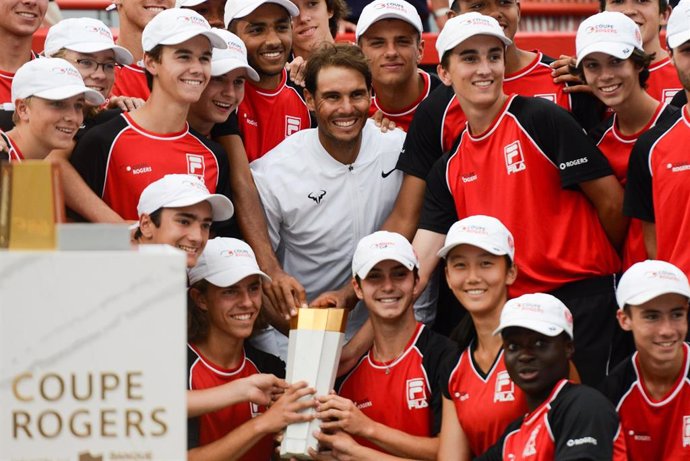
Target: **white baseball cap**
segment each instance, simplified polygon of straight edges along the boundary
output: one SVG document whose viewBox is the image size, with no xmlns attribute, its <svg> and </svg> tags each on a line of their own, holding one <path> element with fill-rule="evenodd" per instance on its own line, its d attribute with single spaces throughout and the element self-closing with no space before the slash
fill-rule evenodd
<svg viewBox="0 0 690 461">
<path fill-rule="evenodd" d="M 592 53 L 599 52 L 605 53 L 619 59 L 628 59 L 635 49 L 643 51 L 642 39 L 640 29 L 634 21 L 622 13 L 606 11 L 591 16 L 583 21 L 579 26 L 576 37 L 576 67 L 580 64 L 583 58 Z"/>
<path fill-rule="evenodd" d="M 453 224 L 447 233 L 444 245 L 442 249 L 438 251 L 437 255 L 444 259 L 452 249 L 461 244 L 468 244 L 482 249 L 492 254 L 500 256 L 507 255 L 513 260 L 515 247 L 513 237 L 510 231 L 505 227 L 501 221 L 493 217 L 482 215 L 475 215 L 463 219 Z"/>
<path fill-rule="evenodd" d="M 666 27 L 666 34 L 668 47 L 673 49 L 690 40 L 690 0 L 682 0 L 673 8 Z"/>
<path fill-rule="evenodd" d="M 436 43 L 436 48 L 439 56 L 439 60 L 442 60 L 444 54 L 466 40 L 477 35 L 487 35 L 495 37 L 502 41 L 505 46 L 512 45 L 512 40 L 506 37 L 501 26 L 493 17 L 483 15 L 477 12 L 469 12 L 457 16 L 448 20 L 439 34 Z"/>
<path fill-rule="evenodd" d="M 356 26 L 356 41 L 376 22 L 385 19 L 396 19 L 404 21 L 411 25 L 421 34 L 423 31 L 422 21 L 417 11 L 413 5 L 404 0 L 375 0 L 364 7 L 362 11 Z"/>
<path fill-rule="evenodd" d="M 259 81 L 259 74 L 248 64 L 246 47 L 241 39 L 234 34 L 226 30 L 214 28 L 212 30 L 224 40 L 227 45 L 227 49 L 214 49 L 212 58 L 211 71 L 211 76 L 219 76 L 240 68 L 245 69 L 248 76 L 251 80 Z"/>
<path fill-rule="evenodd" d="M 568 308 L 557 298 L 551 295 L 543 293 L 527 294 L 507 301 L 502 310 L 498 328 L 494 331 L 494 335 L 501 333 L 503 329 L 510 327 L 520 327 L 532 330 L 547 336 L 555 337 L 565 331 L 572 340 L 573 338 L 573 317 Z"/>
<path fill-rule="evenodd" d="M 632 265 L 622 276 L 616 291 L 616 298 L 620 309 L 627 305 L 639 305 L 644 303 L 664 294 L 674 293 L 690 298 L 690 287 L 687 276 L 674 265 L 665 261 L 655 260 L 648 260 Z"/>
<path fill-rule="evenodd" d="M 58 58 L 42 58 L 32 60 L 21 66 L 17 71 L 12 81 L 12 102 L 32 96 L 38 97 L 50 100 L 63 100 L 80 94 L 84 95 L 87 103 L 98 106 L 105 102 L 104 97 L 99 92 L 85 86 L 82 77 L 75 67 L 66 60 Z"/>
<path fill-rule="evenodd" d="M 212 31 L 208 22 L 198 13 L 190 9 L 176 8 L 172 8 L 163 11 L 155 16 L 145 27 L 142 34 L 142 44 L 144 52 L 148 52 L 158 45 L 175 45 L 186 41 L 198 35 L 202 35 L 208 38 L 213 48 L 226 48 L 227 45 L 224 40 Z"/>
<path fill-rule="evenodd" d="M 175 8 L 190 8 L 201 4 L 207 1 L 208 0 L 176 0 L 175 4 Z"/>
<path fill-rule="evenodd" d="M 299 15 L 299 9 L 295 4 L 288 0 L 228 0 L 225 7 L 224 18 L 226 28 L 233 20 L 247 16 L 264 4 L 271 3 L 277 4 L 285 8 L 288 12 L 290 16 L 294 17 Z"/>
<path fill-rule="evenodd" d="M 120 64 L 131 64 L 133 60 L 132 54 L 126 49 L 115 44 L 111 30 L 102 22 L 95 18 L 72 18 L 64 19 L 52 26 L 48 31 L 45 42 L 44 55 L 50 57 L 62 49 L 66 49 L 83 53 L 91 53 L 109 50 L 113 50 L 116 62 Z"/>
<path fill-rule="evenodd" d="M 419 268 L 419 262 L 412 246 L 408 240 L 400 234 L 386 231 L 378 231 L 364 237 L 359 241 L 354 254 L 352 264 L 352 268 L 353 276 L 358 276 L 362 279 L 366 278 L 371 269 L 380 262 L 386 260 L 391 260 L 399 262 L 409 269 Z"/>
<path fill-rule="evenodd" d="M 269 282 L 271 281 L 270 277 L 260 270 L 253 251 L 247 243 L 234 238 L 217 237 L 208 241 L 195 266 L 188 270 L 189 283 L 193 284 L 203 279 L 216 286 L 223 287 L 228 287 L 251 275 L 259 275 Z"/>
<path fill-rule="evenodd" d="M 196 176 L 184 174 L 169 174 L 148 185 L 141 193 L 137 208 L 138 215 L 150 214 L 161 208 L 177 208 L 189 206 L 206 201 L 210 202 L 212 209 L 213 221 L 223 221 L 231 218 L 234 212 L 234 208 L 230 200 L 226 196 L 219 194 L 211 194 L 208 190 L 203 181 Z"/>
</svg>

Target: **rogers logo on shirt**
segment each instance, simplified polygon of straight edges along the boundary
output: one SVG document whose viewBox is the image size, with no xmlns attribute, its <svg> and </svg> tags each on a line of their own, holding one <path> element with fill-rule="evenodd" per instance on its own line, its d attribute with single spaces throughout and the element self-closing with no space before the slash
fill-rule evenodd
<svg viewBox="0 0 690 461">
<path fill-rule="evenodd" d="M 151 166 L 147 164 L 137 164 L 135 165 L 129 166 L 129 165 L 125 168 L 127 172 L 131 173 L 133 175 L 138 175 L 140 174 L 149 173 L 153 171 Z"/>
<path fill-rule="evenodd" d="M 670 169 L 672 173 L 680 172 L 688 170 L 690 170 L 690 163 L 686 162 L 678 162 L 676 163 L 668 163 L 667 165 L 667 169 Z"/>
<path fill-rule="evenodd" d="M 597 441 L 596 439 L 592 437 L 587 436 L 585 437 L 574 439 L 569 439 L 566 443 L 567 446 L 570 447 L 582 445 L 587 444 L 596 445 L 594 446 L 598 445 Z"/>
</svg>

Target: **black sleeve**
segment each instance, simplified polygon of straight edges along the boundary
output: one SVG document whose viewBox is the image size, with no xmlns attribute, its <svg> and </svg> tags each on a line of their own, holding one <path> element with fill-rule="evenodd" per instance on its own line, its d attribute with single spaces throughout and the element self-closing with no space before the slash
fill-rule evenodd
<svg viewBox="0 0 690 461">
<path fill-rule="evenodd" d="M 422 334 L 426 336 L 425 340 L 425 344 L 421 344 L 422 339 L 421 335 L 419 347 L 423 352 L 422 364 L 430 381 L 431 391 L 431 398 L 430 407 L 432 411 L 431 433 L 434 437 L 440 433 L 442 414 L 442 401 L 443 389 L 447 387 L 447 381 L 442 382 L 442 370 L 447 367 L 447 363 L 456 355 L 456 348 L 452 342 L 445 337 L 432 331 L 427 327 Z"/>
<path fill-rule="evenodd" d="M 200 442 L 200 426 L 198 417 L 197 417 L 187 419 L 187 449 L 189 450 L 199 446 Z M 198 355 L 193 351 L 191 347 L 187 346 L 187 390 L 190 390 L 190 384 L 191 380 L 190 378 L 191 368 L 198 358 Z"/>
<path fill-rule="evenodd" d="M 503 461 L 503 448 L 506 437 L 511 433 L 519 429 L 522 423 L 522 418 L 518 418 L 518 419 L 509 424 L 504 432 L 496 442 L 484 453 L 479 456 L 474 458 L 475 461 Z"/>
<path fill-rule="evenodd" d="M 443 234 L 446 234 L 448 230 L 458 219 L 454 198 L 448 187 L 445 176 L 447 163 L 449 158 L 448 153 L 436 161 L 431 170 L 426 180 L 426 190 L 422 209 L 420 217 L 419 228 Z"/>
<path fill-rule="evenodd" d="M 0 131 L 9 131 L 14 128 L 14 124 L 12 118 L 14 111 L 0 110 Z"/>
<path fill-rule="evenodd" d="M 459 362 L 462 351 L 456 350 L 449 359 L 444 361 L 442 364 L 439 375 L 439 380 L 442 393 L 443 397 L 444 397 L 452 401 L 452 397 L 450 393 L 449 386 L 450 376 L 453 371 Z"/>
<path fill-rule="evenodd" d="M 568 384 L 554 401 L 548 415 L 549 423 L 553 434 L 555 447 L 554 459 L 561 461 L 588 460 L 596 461 L 611 460 L 613 456 L 613 445 L 619 429 L 619 419 L 614 407 L 600 392 L 583 385 L 572 385 Z"/>
<path fill-rule="evenodd" d="M 616 407 L 622 398 L 629 390 L 631 385 L 637 380 L 631 357 L 628 357 L 614 368 L 598 387 L 598 390 Z"/>
<path fill-rule="evenodd" d="M 688 102 L 686 93 L 682 89 L 675 94 L 675 95 L 670 102 L 670 105 L 677 107 L 675 108 L 680 108 Z"/>
<path fill-rule="evenodd" d="M 595 144 L 599 144 L 606 133 L 611 127 L 613 123 L 613 117 L 609 117 L 588 131 L 589 137 L 593 140 Z"/>
<path fill-rule="evenodd" d="M 215 193 L 224 195 L 232 201 L 232 197 L 229 179 L 229 164 L 225 150 L 220 144 L 205 137 L 190 127 L 190 132 L 208 147 L 213 153 L 218 163 L 218 182 Z M 214 222 L 211 229 L 213 236 L 238 238 L 242 238 L 237 221 L 234 215 L 229 220 L 220 222 Z"/>
<path fill-rule="evenodd" d="M 452 88 L 444 85 L 438 87 L 420 104 L 416 110 L 404 142 L 396 167 L 403 172 L 422 179 L 426 179 L 435 161 L 444 154 L 441 137 L 445 109 L 454 96 Z"/>
<path fill-rule="evenodd" d="M 108 156 L 113 140 L 113 136 L 109 136 L 111 125 L 117 124 L 116 119 L 112 121 L 95 127 L 87 131 L 78 141 L 70 158 L 71 163 L 87 184 L 99 197 L 103 197 L 103 189 L 106 175 Z"/>
<path fill-rule="evenodd" d="M 528 98 L 516 96 L 509 110 L 514 114 L 520 123 L 532 137 L 539 148 L 560 171 L 561 183 L 562 188 L 573 188 L 580 183 L 614 174 L 605 157 L 574 119 L 572 115 L 562 108 L 548 101 L 537 98 Z"/>
<path fill-rule="evenodd" d="M 232 112 L 225 122 L 214 125 L 212 129 L 210 134 L 212 139 L 216 139 L 222 136 L 236 135 L 240 136 L 240 133 L 237 116 L 236 112 Z"/>
<path fill-rule="evenodd" d="M 637 140 L 631 152 L 629 159 L 627 175 L 627 182 L 625 188 L 623 211 L 625 215 L 637 218 L 647 222 L 655 222 L 654 208 L 653 203 L 652 178 L 649 163 L 649 158 L 653 144 L 664 130 L 658 130 L 658 126 L 645 133 Z"/>
<path fill-rule="evenodd" d="M 607 114 L 606 107 L 602 102 L 591 94 L 587 93 L 570 93 L 571 103 L 571 114 L 579 124 L 585 131 L 589 131 L 601 123 L 605 119 Z"/>
<path fill-rule="evenodd" d="M 94 127 L 110 121 L 120 115 L 123 111 L 119 109 L 111 109 L 103 110 L 99 112 L 95 115 L 91 117 L 84 119 L 84 123 L 77 132 L 75 136 L 75 140 L 79 141 L 82 136 L 89 130 Z"/>
<path fill-rule="evenodd" d="M 283 379 L 285 378 L 286 372 L 285 363 L 279 358 L 273 355 L 257 349 L 245 342 L 245 351 L 246 355 L 257 367 L 261 373 L 265 373 L 272 374 L 277 377 Z"/>
</svg>

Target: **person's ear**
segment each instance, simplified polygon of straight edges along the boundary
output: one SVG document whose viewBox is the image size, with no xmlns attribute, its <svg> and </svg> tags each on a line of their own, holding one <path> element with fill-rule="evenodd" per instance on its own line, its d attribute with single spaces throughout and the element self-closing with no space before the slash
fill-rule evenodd
<svg viewBox="0 0 690 461">
<path fill-rule="evenodd" d="M 618 309 L 616 316 L 619 324 L 621 328 L 625 331 L 632 331 L 632 320 L 628 314 L 624 309 Z"/>
<path fill-rule="evenodd" d="M 206 297 L 202 291 L 197 288 L 190 288 L 190 296 L 195 304 L 200 310 L 204 311 L 208 310 Z"/>
</svg>

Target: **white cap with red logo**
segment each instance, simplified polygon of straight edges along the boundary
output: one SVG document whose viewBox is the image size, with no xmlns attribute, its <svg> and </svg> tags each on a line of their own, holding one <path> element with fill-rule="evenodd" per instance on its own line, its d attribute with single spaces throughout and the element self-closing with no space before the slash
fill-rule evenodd
<svg viewBox="0 0 690 461">
<path fill-rule="evenodd" d="M 628 59 L 635 49 L 643 51 L 643 47 L 640 29 L 634 21 L 622 13 L 606 11 L 591 16 L 583 21 L 579 26 L 576 37 L 576 65 L 578 66 L 584 57 L 592 53 L 599 52 L 607 54 L 619 59 Z"/>
<path fill-rule="evenodd" d="M 437 253 L 439 257 L 445 258 L 452 249 L 458 245 L 465 244 L 475 246 L 495 255 L 507 255 L 514 261 L 514 240 L 512 235 L 509 230 L 505 227 L 501 221 L 493 217 L 481 215 L 475 215 L 463 219 L 453 224 L 446 235 L 445 243 L 442 249 Z"/>
<path fill-rule="evenodd" d="M 270 3 L 279 5 L 285 8 L 290 16 L 294 17 L 300 14 L 299 8 L 295 4 L 288 0 L 230 0 L 226 3 L 224 17 L 225 26 L 228 27 L 232 20 L 242 18 L 249 15 L 262 5 Z"/>
<path fill-rule="evenodd" d="M 413 5 L 404 0 L 375 0 L 364 7 L 358 20 L 355 33 L 357 41 L 374 23 L 384 19 L 396 19 L 404 21 L 412 25 L 420 35 L 423 31 L 423 27 L 421 19 L 417 11 Z"/>
<path fill-rule="evenodd" d="M 12 81 L 12 101 L 14 102 L 18 99 L 23 99 L 34 96 L 50 100 L 60 100 L 67 99 L 80 94 L 84 95 L 86 102 L 92 105 L 102 105 L 105 101 L 104 97 L 97 91 L 86 87 L 80 74 L 74 66 L 64 59 L 56 58 L 42 58 L 32 60 L 21 66 L 17 71 Z"/>
<path fill-rule="evenodd" d="M 618 304 L 621 309 L 628 305 L 639 305 L 651 300 L 656 297 L 665 294 L 675 293 L 690 298 L 690 287 L 687 276 L 674 265 L 665 261 L 655 260 L 648 260 L 632 265 L 622 276 L 616 291 L 616 296 Z"/>
<path fill-rule="evenodd" d="M 385 231 L 377 231 L 362 238 L 357 245 L 353 258 L 352 267 L 353 276 L 358 276 L 364 279 L 375 265 L 384 260 L 391 260 L 396 261 L 402 264 L 410 270 L 419 267 L 419 261 L 410 242 L 404 237 L 397 233 Z"/>
<path fill-rule="evenodd" d="M 486 35 L 498 38 L 506 47 L 512 44 L 512 40 L 506 37 L 500 24 L 492 17 L 481 14 L 477 12 L 469 12 L 457 16 L 448 20 L 437 38 L 436 44 L 439 60 L 442 60 L 445 52 L 451 50 L 461 43 L 477 35 Z"/>
<path fill-rule="evenodd" d="M 211 73 L 212 76 L 220 76 L 239 68 L 244 69 L 251 80 L 259 81 L 259 75 L 248 63 L 246 46 L 240 38 L 227 30 L 214 28 L 212 30 L 218 35 L 226 41 L 227 49 L 214 49 L 212 58 Z"/>
<path fill-rule="evenodd" d="M 527 294 L 507 301 L 502 310 L 498 328 L 494 332 L 494 336 L 500 333 L 507 327 L 520 327 L 535 331 L 544 335 L 553 337 L 565 332 L 573 340 L 573 317 L 568 308 L 557 298 L 551 295 L 543 293 Z"/>
<path fill-rule="evenodd" d="M 251 275 L 259 275 L 269 282 L 271 281 L 270 277 L 260 270 L 253 251 L 247 243 L 234 238 L 217 237 L 208 241 L 196 265 L 188 270 L 189 283 L 193 284 L 203 279 L 216 286 L 227 287 L 232 285 Z"/>
<path fill-rule="evenodd" d="M 84 18 L 72 18 L 64 19 L 52 26 L 48 31 L 44 46 L 44 55 L 50 57 L 62 49 L 66 49 L 83 53 L 93 53 L 108 50 L 113 50 L 116 63 L 130 65 L 133 60 L 132 54 L 126 49 L 115 44 L 111 30 L 102 22 L 96 19 L 83 17 Z"/>
<path fill-rule="evenodd" d="M 150 214 L 162 208 L 177 208 L 190 206 L 207 200 L 212 208 L 213 221 L 223 221 L 231 218 L 234 212 L 234 208 L 229 198 L 220 194 L 211 194 L 202 180 L 193 175 L 183 174 L 169 174 L 149 184 L 141 193 L 137 208 L 138 215 Z"/>
<path fill-rule="evenodd" d="M 192 10 L 183 8 L 171 8 L 158 13 L 145 27 L 142 34 L 142 46 L 144 52 L 148 52 L 158 45 L 177 45 L 199 35 L 202 35 L 208 38 L 213 48 L 227 48 L 226 42 L 211 30 L 209 23 L 198 13 Z"/>
</svg>

